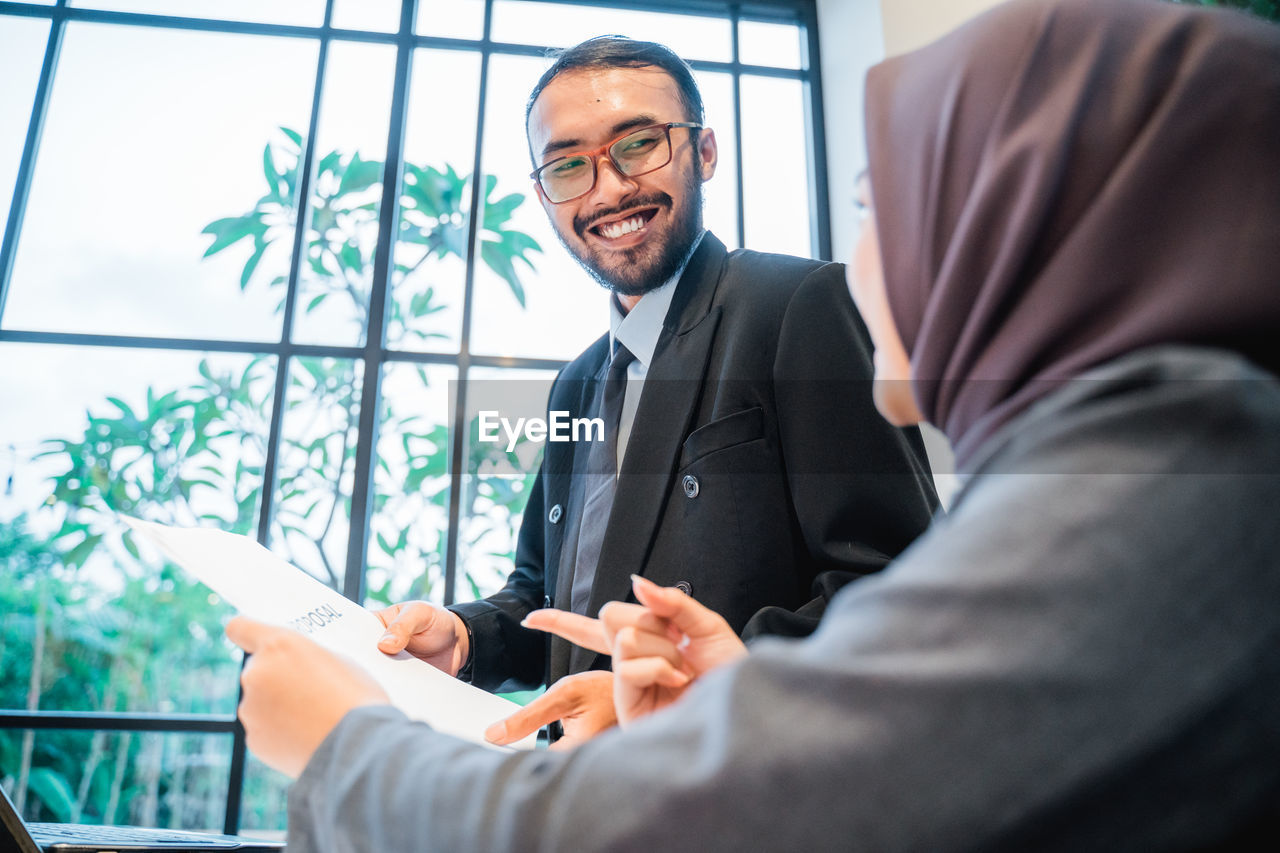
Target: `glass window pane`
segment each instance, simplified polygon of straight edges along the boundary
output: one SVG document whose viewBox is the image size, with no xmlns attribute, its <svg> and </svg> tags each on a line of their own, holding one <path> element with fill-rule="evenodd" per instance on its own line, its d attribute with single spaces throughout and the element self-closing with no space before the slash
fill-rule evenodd
<svg viewBox="0 0 1280 853">
<path fill-rule="evenodd" d="M 382 388 L 383 406 L 374 481 L 376 495 L 367 554 L 366 606 L 378 607 L 410 599 L 443 600 L 443 582 L 448 525 L 450 428 L 449 387 L 456 374 L 454 367 L 397 363 L 385 367 Z"/>
<path fill-rule="evenodd" d="M 738 208 L 735 127 L 732 75 L 726 73 L 694 72 L 703 99 L 705 112 L 705 126 L 716 132 L 718 159 L 716 171 L 712 179 L 704 184 L 704 225 L 710 230 L 730 249 L 738 248 L 737 212 Z"/>
<path fill-rule="evenodd" d="M 336 41 L 330 45 L 317 136 L 315 180 L 312 185 L 311 216 L 306 259 L 300 271 L 298 303 L 295 313 L 293 340 L 300 343 L 356 345 L 364 343 L 374 266 L 383 173 L 395 69 L 394 46 Z M 296 157 L 285 161 L 296 167 Z M 283 294 L 283 281 L 276 288 Z"/>
<path fill-rule="evenodd" d="M 519 527 L 542 456 L 543 441 L 532 441 L 525 435 L 513 436 L 501 427 L 489 433 L 497 441 L 479 441 L 478 417 L 483 411 L 491 424 L 495 418 L 506 418 L 509 424 L 516 424 L 518 418 L 546 420 L 548 398 L 556 371 L 474 368 L 468 372 L 466 469 L 462 472 L 463 497 L 461 506 L 456 597 L 460 602 L 482 597 L 499 590 L 512 570 Z"/>
<path fill-rule="evenodd" d="M 419 35 L 429 36 L 479 40 L 483 37 L 484 0 L 419 0 L 415 30 Z"/>
<path fill-rule="evenodd" d="M 385 32 L 396 32 L 399 28 L 401 0 L 335 0 L 331 26 L 338 28 Z"/>
<path fill-rule="evenodd" d="M 607 292 L 593 281 L 560 245 L 527 177 L 531 167 L 524 122 L 524 110 L 528 95 L 547 62 L 529 57 L 493 56 L 490 61 L 485 136 L 483 146 L 483 170 L 497 179 L 496 199 L 514 190 L 528 201 L 515 208 L 506 227 L 529 235 L 541 248 L 541 253 L 528 253 L 537 271 L 516 265 L 523 286 L 520 293 L 485 264 L 476 269 L 471 336 L 471 351 L 485 354 L 568 359 L 575 356 L 608 329 Z"/>
<path fill-rule="evenodd" d="M 6 766 L 3 780 L 7 794 L 27 821 L 147 826 L 196 831 L 222 832 L 233 739 L 227 734 L 0 729 L 0 755 L 16 756 L 15 767 Z M 18 775 L 16 763 L 27 757 L 31 768 L 25 780 Z"/>
<path fill-rule="evenodd" d="M 401 217 L 386 340 L 390 349 L 457 352 L 460 344 L 471 189 L 470 175 L 475 157 L 475 134 L 479 91 L 480 57 L 478 53 L 421 49 L 414 54 L 404 153 L 405 172 L 401 198 Z M 511 188 L 501 186 L 492 195 L 495 201 Z"/>
<path fill-rule="evenodd" d="M 292 227 L 287 215 L 294 177 L 264 155 L 264 146 L 283 127 L 306 128 L 312 95 L 317 46 L 311 41 L 73 23 L 67 29 L 4 316 L 6 327 L 71 332 L 260 340 L 280 338 L 279 292 L 260 283 L 287 273 Z M 256 264 L 253 285 L 242 289 L 245 275 Z M 261 256 L 254 249 L 271 241 Z"/>
<path fill-rule="evenodd" d="M 492 40 L 499 42 L 542 45 L 559 48 L 568 47 L 586 39 L 603 34 L 621 34 L 635 39 L 656 41 L 666 45 L 684 58 L 728 62 L 732 57 L 731 24 L 728 19 L 678 14 L 634 11 L 624 9 L 552 4 L 527 0 L 495 0 L 492 27 Z"/>
<path fill-rule="evenodd" d="M 745 231 L 745 244 L 754 250 L 787 253 L 806 257 L 812 255 L 809 209 L 808 151 L 806 141 L 804 109 L 805 90 L 802 81 L 745 76 L 741 80 Z"/>
<path fill-rule="evenodd" d="M 252 753 L 248 753 L 245 768 L 244 784 L 242 793 L 239 834 L 250 837 L 279 841 L 285 841 L 287 819 L 287 794 L 292 781 L 289 777 L 264 765 Z"/>
<path fill-rule="evenodd" d="M 0 76 L 6 81 L 0 88 L 0 216 L 7 217 L 20 163 L 48 37 L 50 23 L 43 19 L 0 16 Z"/>
<path fill-rule="evenodd" d="M 796 69 L 802 68 L 802 29 L 794 25 L 745 21 L 739 22 L 739 55 L 741 63 Z"/>
<path fill-rule="evenodd" d="M 304 26 L 320 26 L 323 22 L 325 0 L 71 0 L 71 5 L 85 8 L 164 15 Z"/>
<path fill-rule="evenodd" d="M 334 589 L 342 590 L 350 528 L 350 512 L 364 362 L 333 358 L 298 358 L 291 361 L 279 457 L 279 482 L 272 515 L 269 548 Z"/>
<path fill-rule="evenodd" d="M 253 531 L 258 507 L 275 366 L 269 359 L 241 355 L 2 344 L 0 363 L 25 365 L 0 376 L 0 434 L 5 437 L 5 487 L 0 499 L 0 606 L 0 670 L 24 675 L 3 682 L 22 696 L 4 696 L 1 706 L 86 711 L 234 712 L 237 666 L 230 647 L 216 641 L 226 609 L 208 590 L 145 548 L 138 557 L 117 512 L 180 525 L 210 524 L 243 533 Z M 41 675 L 34 697 L 26 695 L 33 665 Z"/>
</svg>

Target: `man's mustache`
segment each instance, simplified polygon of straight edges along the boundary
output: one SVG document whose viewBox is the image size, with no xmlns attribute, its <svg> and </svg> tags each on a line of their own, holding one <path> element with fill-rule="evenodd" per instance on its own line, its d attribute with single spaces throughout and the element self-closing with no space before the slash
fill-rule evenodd
<svg viewBox="0 0 1280 853">
<path fill-rule="evenodd" d="M 674 201 L 668 193 L 657 191 L 646 195 L 634 197 L 624 206 L 598 211 L 588 216 L 575 216 L 572 226 L 579 237 L 585 239 L 585 231 L 595 223 L 603 219 L 617 216 L 626 211 L 655 206 L 670 208 L 674 206 Z"/>
</svg>

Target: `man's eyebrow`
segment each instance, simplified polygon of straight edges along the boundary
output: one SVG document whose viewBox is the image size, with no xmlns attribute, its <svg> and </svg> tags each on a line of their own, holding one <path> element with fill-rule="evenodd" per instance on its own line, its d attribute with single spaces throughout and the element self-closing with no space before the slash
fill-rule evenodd
<svg viewBox="0 0 1280 853">
<path fill-rule="evenodd" d="M 631 129 L 649 126 L 660 123 L 653 115 L 640 115 L 618 122 L 610 128 L 609 135 L 611 140 Z M 541 153 L 544 163 L 549 154 L 567 150 L 584 148 L 585 142 L 578 138 L 568 138 L 549 141 L 542 149 Z"/>
</svg>

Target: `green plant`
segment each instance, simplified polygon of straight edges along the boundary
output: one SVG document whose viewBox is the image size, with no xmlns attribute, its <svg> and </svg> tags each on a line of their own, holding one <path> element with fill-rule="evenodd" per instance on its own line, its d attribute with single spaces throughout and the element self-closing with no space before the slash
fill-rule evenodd
<svg viewBox="0 0 1280 853">
<path fill-rule="evenodd" d="M 1173 0 L 1173 2 L 1186 3 L 1196 5 L 1233 7 L 1247 11 L 1264 18 L 1275 21 L 1280 21 L 1280 0 Z"/>
<path fill-rule="evenodd" d="M 173 566 L 146 567 L 117 512 L 181 524 L 211 524 L 245 534 L 257 529 L 276 370 L 274 358 L 203 358 L 191 383 L 171 389 L 147 388 L 141 403 L 110 395 L 86 412 L 83 434 L 48 439 L 35 457 L 54 466 L 48 500 L 34 512 L 0 523 L 0 707 L 227 714 L 234 710 L 237 656 L 220 636 L 227 608 Z M 225 778 L 226 757 L 209 751 L 223 736 L 0 731 L 0 775 L 36 818 L 217 828 Z M 359 414 L 362 362 L 338 358 L 296 357 L 290 361 L 271 535 L 272 546 L 334 586 L 341 586 L 346 529 L 351 517 L 350 484 Z M 448 501 L 448 435 L 443 414 L 401 410 L 385 399 L 378 413 L 383 448 L 402 447 L 395 461 L 377 455 L 375 509 L 389 518 L 410 518 L 399 530 L 374 532 L 368 553 L 369 600 L 385 602 L 411 595 L 428 596 L 442 571 L 445 541 L 440 528 L 419 522 L 425 508 L 443 513 Z M 334 150 L 318 159 L 298 302 L 301 315 L 337 308 L 362 335 L 367 323 L 382 163 Z M 433 279 L 433 259 L 466 258 L 466 217 L 473 182 L 450 167 L 406 164 L 388 315 L 388 337 L 403 344 L 445 337 L 433 321 L 448 307 Z M 249 252 L 239 276 L 239 289 L 263 286 L 278 294 L 277 309 L 283 312 L 287 278 L 261 273 L 272 248 L 292 245 L 302 137 L 283 127 L 282 138 L 266 145 L 262 163 L 268 191 L 245 213 L 209 223 L 206 257 L 247 245 Z M 532 267 L 538 244 L 510 223 L 524 196 L 496 194 L 496 179 L 484 180 L 478 255 L 523 306 L 526 292 L 516 270 Z M 485 479 L 469 483 L 462 496 L 464 513 L 485 515 L 489 527 L 508 529 L 524 506 L 528 484 Z M 244 823 L 257 827 L 279 825 L 280 779 L 254 779 Z M 420 387 L 428 384 L 427 369 L 413 365 L 411 375 Z M 471 592 L 481 594 L 481 584 L 463 572 Z M 478 467 L 488 447 L 471 453 Z"/>
</svg>

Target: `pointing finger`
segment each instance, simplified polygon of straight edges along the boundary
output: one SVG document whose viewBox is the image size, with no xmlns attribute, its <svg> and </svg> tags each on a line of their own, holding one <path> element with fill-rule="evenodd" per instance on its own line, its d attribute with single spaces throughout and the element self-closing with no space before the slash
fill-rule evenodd
<svg viewBox="0 0 1280 853">
<path fill-rule="evenodd" d="M 610 653 L 602 624 L 599 620 L 557 609 L 541 609 L 530 612 L 521 624 L 525 627 L 553 633 L 577 645 L 595 652 L 606 654 Z"/>
<path fill-rule="evenodd" d="M 543 726 L 562 718 L 573 708 L 574 700 L 564 691 L 557 691 L 553 689 L 541 695 L 522 708 L 503 720 L 494 723 L 485 730 L 485 738 L 492 743 L 504 745 L 517 741 L 537 731 Z"/>
</svg>

